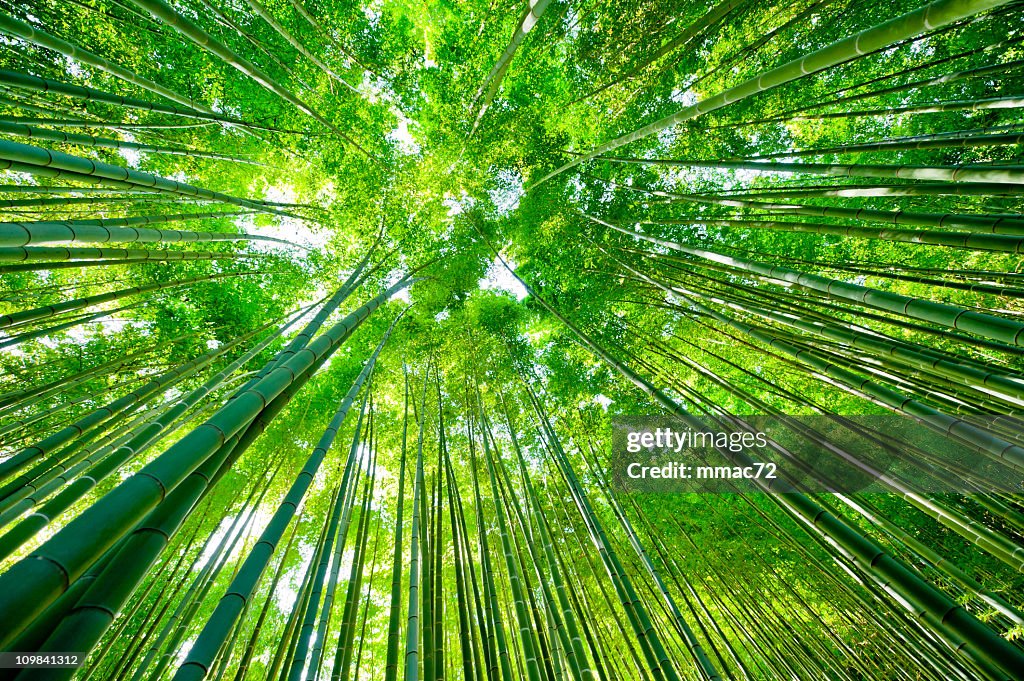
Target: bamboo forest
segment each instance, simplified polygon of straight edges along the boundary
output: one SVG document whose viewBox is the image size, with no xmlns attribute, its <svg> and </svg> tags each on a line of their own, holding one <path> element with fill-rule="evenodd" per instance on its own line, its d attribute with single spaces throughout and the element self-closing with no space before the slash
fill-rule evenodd
<svg viewBox="0 0 1024 681">
<path fill-rule="evenodd" d="M 1024 673 L 1024 0 L 0 0 L 0 678 L 141 681 L 1013 681 Z"/>
</svg>

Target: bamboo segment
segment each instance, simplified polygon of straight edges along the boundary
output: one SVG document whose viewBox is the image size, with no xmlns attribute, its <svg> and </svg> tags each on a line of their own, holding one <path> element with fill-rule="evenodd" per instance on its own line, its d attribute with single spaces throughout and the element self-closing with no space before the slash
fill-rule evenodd
<svg viewBox="0 0 1024 681">
<path fill-rule="evenodd" d="M 620 232 L 688 254 L 740 269 L 756 273 L 777 281 L 794 283 L 822 293 L 913 318 L 976 334 L 1013 345 L 1024 345 L 1024 324 L 995 316 L 928 300 L 917 299 L 852 283 L 839 281 L 786 268 L 726 256 L 706 250 L 694 248 L 644 235 L 621 228 L 592 216 L 586 216 L 592 221 Z"/>
<path fill-rule="evenodd" d="M 214 658 L 245 605 L 252 596 L 262 575 L 310 486 L 316 473 L 330 449 L 341 426 L 387 339 L 387 333 L 349 389 L 313 451 L 252 551 L 248 556 L 198 638 L 189 656 L 175 674 L 176 679 L 205 679 Z M 351 476 L 352 460 L 350 456 L 345 475 Z M 327 543 L 334 534 L 329 529 Z M 342 488 L 347 486 L 347 477 L 342 482 Z"/>
<path fill-rule="evenodd" d="M 258 211 L 291 217 L 296 217 L 287 212 L 267 206 L 258 202 L 231 196 L 151 174 L 27 145 L 0 140 L 0 168 L 21 169 L 31 173 L 66 172 L 73 175 L 94 178 L 101 182 L 126 183 L 135 188 L 150 188 L 176 195 L 205 199 L 226 203 Z"/>
<path fill-rule="evenodd" d="M 154 508 L 168 492 L 180 484 L 209 457 L 219 450 L 257 417 L 264 407 L 287 388 L 294 378 L 321 357 L 328 356 L 378 307 L 394 293 L 410 285 L 411 280 L 402 280 L 346 317 L 311 343 L 303 354 L 299 354 L 246 390 L 212 417 L 107 495 L 102 503 L 94 504 L 34 552 L 34 556 L 47 556 L 46 560 L 55 569 L 43 571 L 36 569 L 41 561 L 29 556 L 0 576 L 0 585 L 6 580 L 22 585 L 17 589 L 0 589 L 0 609 L 9 625 L 4 641 L 10 640 L 53 600 L 114 542 L 117 536 Z M 33 584 L 40 586 L 39 593 L 29 597 Z M 110 516 L 107 508 L 123 510 Z"/>
<path fill-rule="evenodd" d="M 35 28 L 6 14 L 0 15 L 0 31 L 57 52 L 69 59 L 76 60 L 102 70 L 118 78 L 183 105 L 188 108 L 213 113 L 210 109 L 204 105 L 182 96 L 166 88 L 100 56 Z"/>
<path fill-rule="evenodd" d="M 246 59 L 218 41 L 186 17 L 176 11 L 162 0 L 131 0 L 131 2 L 203 49 L 208 51 L 273 93 L 280 97 L 327 128 L 354 147 L 368 158 L 373 159 L 372 155 L 364 149 L 350 137 L 267 74 Z"/>
<path fill-rule="evenodd" d="M 1010 0 L 986 0 L 978 2 L 965 2 L 961 0 L 940 0 L 866 30 L 748 80 L 719 94 L 682 109 L 673 114 L 600 145 L 533 182 L 534 187 L 586 161 L 596 158 L 625 145 L 754 95 L 857 58 L 896 42 L 1005 4 Z"/>
<path fill-rule="evenodd" d="M 92 220 L 50 221 L 0 223 L 0 242 L 3 246 L 5 254 L 12 253 L 11 249 L 35 244 L 60 242 L 97 243 L 179 243 L 248 240 L 288 244 L 290 242 L 267 236 L 241 233 L 199 232 L 146 228 L 137 226 L 189 220 L 213 219 L 232 216 L 237 214 L 222 212 L 158 215 Z"/>
</svg>

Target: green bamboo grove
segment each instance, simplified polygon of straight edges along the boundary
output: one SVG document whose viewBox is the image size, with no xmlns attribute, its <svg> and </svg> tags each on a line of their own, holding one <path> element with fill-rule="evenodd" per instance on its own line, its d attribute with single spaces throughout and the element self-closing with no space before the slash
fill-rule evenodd
<svg viewBox="0 0 1024 681">
<path fill-rule="evenodd" d="M 106 681 L 1019 681 L 1024 675 L 1024 7 L 1020 0 L 174 0 L 0 0 L 0 679 Z M 699 456 L 737 474 L 700 487 L 666 479 L 631 483 L 627 463 L 665 462 L 623 447 L 622 428 L 669 424 L 712 442 Z"/>
</svg>

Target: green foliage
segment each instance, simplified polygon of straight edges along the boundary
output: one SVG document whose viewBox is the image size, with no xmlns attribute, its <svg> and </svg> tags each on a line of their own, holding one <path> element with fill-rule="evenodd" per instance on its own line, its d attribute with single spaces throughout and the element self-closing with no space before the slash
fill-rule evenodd
<svg viewBox="0 0 1024 681">
<path fill-rule="evenodd" d="M 351 657 L 341 678 L 378 678 L 391 635 L 401 631 L 405 678 L 653 679 L 1008 679 L 1020 674 L 1023 513 L 1020 497 L 1023 335 L 1003 332 L 1023 316 L 1021 153 L 1019 2 L 935 3 L 943 23 L 885 36 L 884 46 L 677 123 L 541 180 L 606 143 L 922 6 L 919 1 L 552 1 L 519 43 L 529 4 L 496 1 L 323 0 L 40 0 L 25 5 L 0 0 L 0 68 L 88 90 L 0 84 L 0 121 L 107 140 L 100 145 L 2 133 L 7 142 L 73 155 L 80 176 L 31 163 L 12 144 L 0 150 L 0 269 L 0 295 L 0 316 L 38 309 L 37 320 L 5 327 L 0 363 L 0 647 L 80 642 L 91 654 L 79 678 L 315 678 Z M 736 429 L 735 416 L 773 414 L 831 419 L 817 433 L 837 456 L 850 440 L 901 459 L 882 495 L 658 494 L 616 487 L 611 424 L 614 417 L 660 413 L 672 403 L 712 428 Z M 930 427 L 967 454 L 956 492 L 926 485 L 948 470 L 889 431 L 854 432 L 842 417 L 897 413 Z M 962 166 L 1007 171 L 999 183 L 906 179 L 897 166 L 949 173 Z M 148 9 L 174 11 L 260 71 L 226 61 Z M 353 384 L 360 392 L 321 463 L 313 450 Z M 96 179 L 102 163 L 180 183 L 174 191 L 154 191 L 142 175 Z M 294 348 L 290 342 L 341 286 L 350 294 Z M 48 306 L 116 291 L 124 297 L 51 315 Z M 34 250 L 81 246 L 131 251 L 88 258 Z M 818 164 L 816 173 L 736 167 L 733 162 Z M 262 562 L 258 540 L 276 510 L 284 523 Z M 206 383 L 262 340 L 267 345 L 222 380 Z M 141 217 L 125 244 L 101 230 Z M 482 100 L 498 58 L 509 58 L 487 107 Z M 827 287 L 786 279 L 782 268 L 831 281 Z M 226 591 L 248 578 L 252 597 L 240 605 Z M 407 640 L 409 603 L 417 604 L 419 635 Z M 214 359 L 191 374 L 174 374 L 207 353 Z M 359 380 L 383 337 L 388 338 L 364 385 Z M 203 198 L 180 184 L 220 193 L 234 203 Z M 1006 485 L 990 489 L 982 470 L 999 470 Z M 98 92 L 142 101 L 105 104 Z M 816 435 L 789 427 L 796 442 Z"/>
</svg>

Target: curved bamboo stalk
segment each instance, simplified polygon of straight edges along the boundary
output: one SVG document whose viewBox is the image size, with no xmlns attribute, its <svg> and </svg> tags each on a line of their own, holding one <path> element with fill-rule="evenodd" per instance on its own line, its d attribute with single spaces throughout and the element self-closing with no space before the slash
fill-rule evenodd
<svg viewBox="0 0 1024 681">
<path fill-rule="evenodd" d="M 789 116 L 800 112 L 826 106 L 839 105 L 864 99 L 869 99 L 914 89 L 922 89 L 932 86 L 941 85 L 965 79 L 997 75 L 1003 75 L 1007 72 L 1024 66 L 1024 61 L 1019 59 L 997 64 L 987 65 L 945 74 L 939 76 L 913 81 L 890 87 L 853 95 L 848 95 L 829 101 L 803 106 L 798 109 L 785 112 L 778 117 L 784 120 Z M 986 47 L 983 51 L 994 51 L 1005 50 L 1020 42 L 1021 38 L 1008 41 L 1004 41 Z"/>
<path fill-rule="evenodd" d="M 803 77 L 855 59 L 896 42 L 1006 4 L 1010 0 L 982 0 L 965 4 L 959 0 L 939 0 L 873 27 L 750 79 L 719 94 L 682 109 L 675 113 L 600 145 L 543 176 L 526 189 L 535 187 L 583 162 L 603 155 L 610 151 L 720 108 Z"/>
<path fill-rule="evenodd" d="M 860 221 L 877 222 L 901 226 L 947 227 L 1000 234 L 1024 235 L 1024 219 L 1016 215 L 975 215 L 952 213 L 927 213 L 900 210 L 888 211 L 865 208 L 848 208 L 830 205 L 826 206 L 760 201 L 733 198 L 727 199 L 712 195 L 705 196 L 646 189 L 610 182 L 609 186 L 667 198 L 673 202 L 677 201 L 766 211 L 785 214 L 789 213 L 823 218 L 842 218 Z"/>
<path fill-rule="evenodd" d="M 267 167 L 266 164 L 242 157 L 228 154 L 195 150 L 179 147 L 170 147 L 133 142 L 54 131 L 34 126 L 0 120 L 0 133 L 21 137 L 64 143 L 79 146 L 120 150 L 133 150 L 172 155 L 230 161 L 245 164 Z"/>
<path fill-rule="evenodd" d="M 157 215 L 89 220 L 14 222 L 0 223 L 0 244 L 5 254 L 11 252 L 9 249 L 38 244 L 61 242 L 94 243 L 181 243 L 248 240 L 295 245 L 288 241 L 256 234 L 221 232 L 198 232 L 164 229 L 141 228 L 137 226 L 198 219 L 217 219 L 222 217 L 244 214 L 229 212 Z M 131 258 L 130 254 L 119 257 Z"/>
<path fill-rule="evenodd" d="M 11 640 L 54 600 L 125 532 L 152 510 L 201 466 L 217 471 L 228 456 L 234 436 L 243 437 L 244 431 L 275 398 L 282 395 L 295 379 L 320 359 L 325 359 L 378 307 L 392 295 L 415 281 L 406 279 L 398 282 L 337 323 L 289 361 L 240 393 L 206 422 L 188 434 L 73 520 L 38 549 L 0 576 L 0 612 L 9 624 L 3 639 Z M 183 500 L 201 492 L 207 485 L 196 480 L 194 485 L 182 493 Z M 19 589 L 2 589 L 5 580 L 19 584 Z M 169 507 L 167 522 L 175 522 L 177 510 Z M 54 570 L 36 570 L 42 562 L 52 565 Z M 255 437 L 266 426 L 260 426 L 251 437 Z M 95 523 L 94 518 L 107 518 L 101 523 Z M 49 556 L 44 562 L 35 558 Z"/>
<path fill-rule="evenodd" d="M 218 41 L 193 22 L 173 9 L 170 5 L 162 0 L 131 0 L 131 2 L 203 49 L 209 52 L 292 105 L 324 126 L 351 145 L 370 160 L 376 160 L 373 156 L 350 137 L 259 68 Z"/>
<path fill-rule="evenodd" d="M 31 43 L 57 52 L 67 58 L 95 67 L 117 78 L 181 104 L 190 109 L 212 113 L 211 109 L 193 99 L 182 96 L 160 85 L 110 61 L 96 54 L 53 36 L 7 14 L 2 14 L 0 18 L 0 32 L 23 39 Z"/>
<path fill-rule="evenodd" d="M 902 165 L 857 164 L 785 163 L 784 162 L 679 160 L 664 159 L 611 157 L 605 156 L 601 160 L 617 163 L 680 167 L 699 167 L 796 174 L 800 173 L 836 177 L 859 177 L 922 180 L 938 182 L 972 182 L 1006 184 L 1024 184 L 1024 167 L 999 165 L 920 166 Z"/>
<path fill-rule="evenodd" d="M 267 206 L 259 202 L 231 196 L 151 174 L 27 145 L 0 140 L 0 169 L 23 169 L 36 175 L 56 171 L 95 178 L 102 183 L 110 181 L 130 184 L 133 188 L 148 187 L 167 193 L 222 202 L 258 211 L 289 217 L 299 216 Z"/>
</svg>

